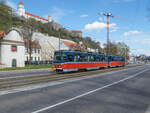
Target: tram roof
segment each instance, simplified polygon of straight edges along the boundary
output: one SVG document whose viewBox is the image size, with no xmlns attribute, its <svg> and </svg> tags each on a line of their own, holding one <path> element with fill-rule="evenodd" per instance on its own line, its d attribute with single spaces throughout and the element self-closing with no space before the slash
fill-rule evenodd
<svg viewBox="0 0 150 113">
<path fill-rule="evenodd" d="M 66 50 L 58 50 L 55 52 L 70 52 L 75 53 L 79 53 L 83 54 L 81 53 L 86 54 L 97 54 L 106 55 L 103 53 L 91 52 L 86 52 L 78 51 Z"/>
</svg>

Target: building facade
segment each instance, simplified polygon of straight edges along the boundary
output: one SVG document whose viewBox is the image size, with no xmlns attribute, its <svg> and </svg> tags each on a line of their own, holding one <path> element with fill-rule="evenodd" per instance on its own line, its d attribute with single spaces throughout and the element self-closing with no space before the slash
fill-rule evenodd
<svg viewBox="0 0 150 113">
<path fill-rule="evenodd" d="M 2 36 L 0 40 L 0 62 L 3 67 L 23 67 L 25 66 L 24 59 L 25 53 L 25 49 L 23 37 L 20 31 L 16 29 L 11 29 L 13 30 L 10 30 L 7 34 Z"/>
<path fill-rule="evenodd" d="M 28 11 L 27 13 L 24 7 L 24 5 L 22 1 L 20 1 L 18 5 L 18 11 L 17 11 L 19 16 L 22 16 L 28 19 L 28 18 L 32 18 L 43 23 L 47 23 L 52 21 L 51 17 L 49 15 L 47 19 L 44 18 L 30 13 Z"/>
<path fill-rule="evenodd" d="M 72 30 L 71 32 L 74 37 L 82 37 L 82 31 L 80 30 Z"/>
<path fill-rule="evenodd" d="M 37 61 L 41 61 L 42 60 L 41 55 L 41 47 L 39 43 L 40 42 L 34 41 L 32 41 L 31 44 L 31 52 L 32 50 L 31 55 L 31 61 L 35 61 L 33 62 Z M 30 45 L 28 44 L 30 44 L 29 41 L 30 40 L 25 40 L 25 61 L 28 61 L 26 62 L 30 61 Z"/>
</svg>

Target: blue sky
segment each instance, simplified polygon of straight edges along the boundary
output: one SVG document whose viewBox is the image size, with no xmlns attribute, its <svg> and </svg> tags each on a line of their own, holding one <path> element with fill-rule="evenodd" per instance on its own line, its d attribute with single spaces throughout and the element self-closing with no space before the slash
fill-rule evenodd
<svg viewBox="0 0 150 113">
<path fill-rule="evenodd" d="M 150 55 L 150 21 L 148 21 L 148 16 L 150 16 L 150 12 L 148 12 L 148 8 L 150 7 L 150 1 L 148 0 L 22 0 L 24 4 L 26 11 L 43 17 L 47 17 L 48 15 L 52 16 L 53 19 L 65 27 L 71 30 L 81 30 L 83 31 L 83 35 L 84 37 L 89 36 L 94 40 L 96 41 L 100 41 L 102 46 L 106 41 L 106 17 L 98 15 L 98 12 L 102 12 L 106 13 L 109 12 L 113 14 L 113 15 L 117 17 L 123 18 L 125 19 L 114 18 L 110 18 L 110 25 L 111 29 L 110 36 L 110 40 L 114 42 L 118 42 L 119 41 L 124 42 L 128 45 L 129 45 L 131 49 L 131 53 L 138 54 L 143 54 Z M 13 7 L 16 8 L 20 0 L 7 0 L 7 3 Z"/>
</svg>

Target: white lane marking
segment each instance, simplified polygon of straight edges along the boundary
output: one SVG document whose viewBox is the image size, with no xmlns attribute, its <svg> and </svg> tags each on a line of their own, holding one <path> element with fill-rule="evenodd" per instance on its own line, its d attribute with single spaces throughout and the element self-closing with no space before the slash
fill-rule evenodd
<svg viewBox="0 0 150 113">
<path fill-rule="evenodd" d="M 150 113 L 150 107 L 149 105 L 145 113 Z"/>
<path fill-rule="evenodd" d="M 127 70 L 131 70 L 137 68 L 136 66 L 135 68 L 124 69 L 117 71 L 108 72 L 99 74 L 96 74 L 92 76 L 86 76 L 78 78 L 74 78 L 66 80 L 62 80 L 49 83 L 45 83 L 37 85 L 22 87 L 24 88 L 17 88 L 9 90 L 1 91 L 0 92 L 0 96 L 10 94 L 16 93 L 20 92 L 33 90 L 47 87 L 59 85 L 66 83 L 69 83 L 78 81 L 92 78 L 104 76 L 105 74 L 105 76 L 108 75 L 113 74 L 119 72 L 126 71 Z M 142 68 L 138 69 L 138 71 L 142 70 L 140 69 Z M 143 66 L 139 66 L 138 68 L 141 67 Z"/>
<path fill-rule="evenodd" d="M 41 109 L 33 112 L 31 113 L 39 113 L 43 111 L 46 111 L 47 110 L 55 107 L 66 103 L 74 100 L 82 97 L 90 94 L 103 89 L 117 84 L 125 81 L 135 77 L 149 70 L 150 70 L 150 69 L 145 69 L 147 70 L 144 70 L 135 74 L 132 76 L 130 76 L 126 78 L 120 80 L 112 83 L 104 86 L 91 91 L 85 93 L 72 98 L 58 103 L 47 107 Z"/>
</svg>

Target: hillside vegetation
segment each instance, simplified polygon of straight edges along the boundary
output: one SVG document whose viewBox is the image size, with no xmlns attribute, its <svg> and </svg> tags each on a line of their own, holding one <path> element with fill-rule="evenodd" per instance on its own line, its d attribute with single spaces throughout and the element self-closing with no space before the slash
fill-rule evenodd
<svg viewBox="0 0 150 113">
<path fill-rule="evenodd" d="M 29 28 L 33 30 L 31 31 L 35 31 L 40 32 L 47 35 L 52 36 L 59 37 L 63 39 L 73 40 L 74 41 L 78 43 L 81 41 L 82 41 L 84 45 L 85 45 L 89 48 L 94 48 L 92 49 L 98 48 L 98 47 L 94 41 L 89 37 L 84 37 L 86 38 L 80 37 L 74 37 L 70 31 L 64 28 L 59 24 L 53 21 L 48 23 L 43 24 L 43 23 L 40 22 L 35 20 L 36 19 L 26 19 L 23 17 L 18 17 L 16 13 L 17 12 L 14 12 L 12 8 L 6 5 L 4 1 L 1 1 L 0 4 L 0 30 L 6 31 L 12 27 L 15 27 L 20 28 L 25 30 L 26 33 L 26 27 L 27 29 Z"/>
<path fill-rule="evenodd" d="M 21 29 L 23 33 L 25 39 L 31 37 L 33 32 L 38 32 L 42 33 L 46 35 L 52 36 L 59 37 L 63 39 L 73 40 L 74 41 L 78 43 L 81 41 L 87 48 L 98 49 L 99 49 L 100 52 L 105 53 L 107 52 L 107 48 L 109 45 L 109 53 L 113 55 L 128 56 L 130 51 L 128 46 L 124 43 L 119 43 L 121 42 L 115 43 L 110 42 L 108 45 L 104 44 L 104 48 L 103 49 L 98 46 L 95 41 L 94 41 L 89 37 L 77 37 L 73 36 L 71 32 L 63 27 L 59 24 L 53 21 L 48 23 L 43 24 L 43 23 L 40 22 L 35 20 L 36 19 L 26 19 L 23 17 L 18 17 L 15 11 L 11 10 L 13 9 L 8 6 L 4 4 L 6 3 L 2 1 L 1 3 L 0 1 L 0 30 L 6 31 L 12 27 L 16 27 Z"/>
</svg>

